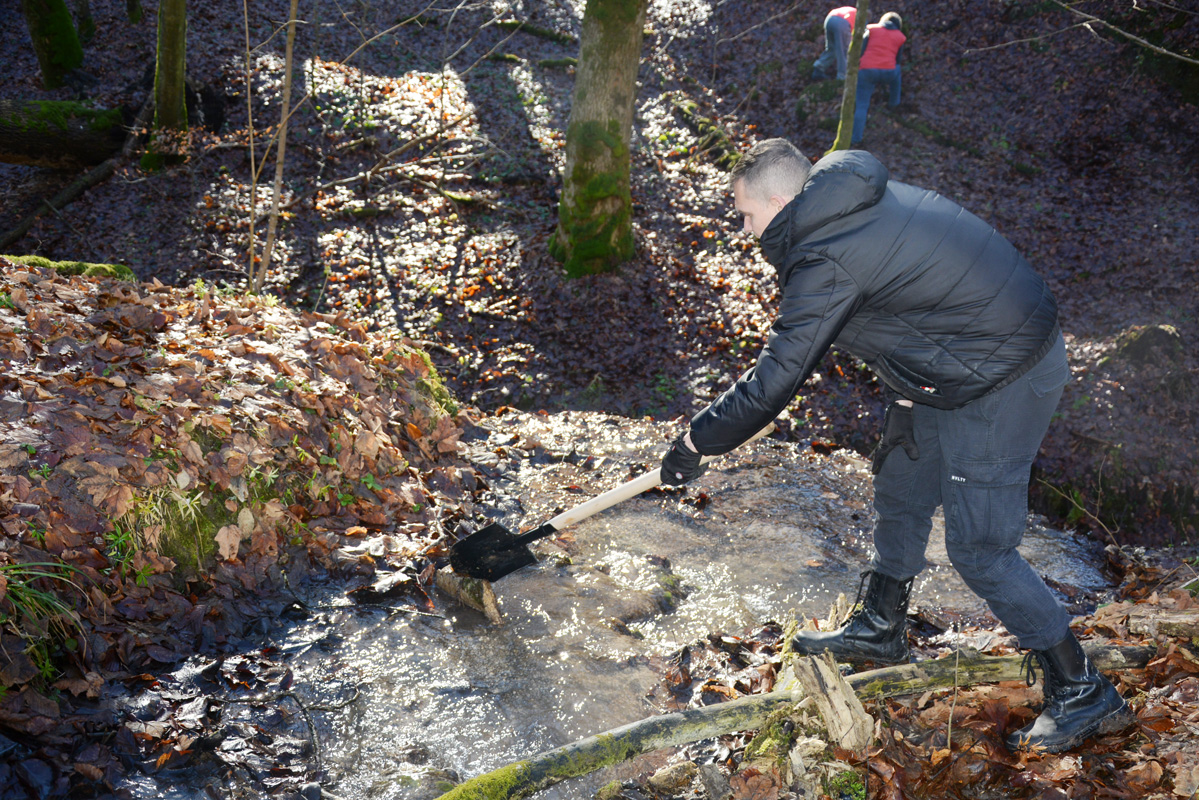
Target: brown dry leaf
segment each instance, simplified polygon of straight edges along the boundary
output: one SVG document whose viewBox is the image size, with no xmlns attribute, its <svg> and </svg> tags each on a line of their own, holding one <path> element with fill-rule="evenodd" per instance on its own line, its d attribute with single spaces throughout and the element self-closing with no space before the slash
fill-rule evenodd
<svg viewBox="0 0 1199 800">
<path fill-rule="evenodd" d="M 181 450 L 183 457 L 189 461 L 196 464 L 204 464 L 204 459 L 203 452 L 199 444 L 192 440 L 188 440 Z"/>
<path fill-rule="evenodd" d="M 73 425 L 67 424 L 49 436 L 50 441 L 59 447 L 62 456 L 70 458 L 79 455 L 87 451 L 94 438 L 92 433 L 85 425 Z"/>
<path fill-rule="evenodd" d="M 23 313 L 28 313 L 29 309 L 28 291 L 21 287 L 13 287 L 9 292 L 10 298 L 15 306 Z"/>
<path fill-rule="evenodd" d="M 22 446 L 15 444 L 0 444 L 0 468 L 4 469 L 17 468 L 21 468 L 28 462 L 28 453 Z"/>
<path fill-rule="evenodd" d="M 360 526 L 350 526 L 345 531 L 345 535 L 351 537 L 356 537 L 365 536 L 368 532 L 367 528 Z"/>
<path fill-rule="evenodd" d="M 274 527 L 286 515 L 287 511 L 279 499 L 273 498 L 263 505 L 259 513 L 259 517 L 264 527 Z"/>
<path fill-rule="evenodd" d="M 96 672 L 88 672 L 83 678 L 65 678 L 58 681 L 53 684 L 55 688 L 67 691 L 76 696 L 83 694 L 90 698 L 98 698 L 105 680 Z"/>
<path fill-rule="evenodd" d="M 1154 760 L 1139 764 L 1127 770 L 1124 775 L 1135 790 L 1147 791 L 1157 786 L 1163 778 L 1164 771 L 1160 763 Z"/>
<path fill-rule="evenodd" d="M 373 461 L 377 456 L 380 446 L 379 438 L 369 431 L 363 431 L 357 438 L 354 444 L 354 450 L 363 456 L 369 461 Z"/>
<path fill-rule="evenodd" d="M 163 530 L 162 524 L 157 525 L 149 525 L 142 528 L 141 534 L 145 543 L 149 549 L 157 551 Z"/>
<path fill-rule="evenodd" d="M 232 560 L 236 558 L 238 550 L 242 537 L 241 529 L 235 525 L 228 525 L 221 528 L 216 534 L 215 538 L 222 559 L 227 560 Z"/>
<path fill-rule="evenodd" d="M 730 777 L 729 783 L 734 800 L 777 800 L 779 795 L 779 788 L 780 782 L 778 776 L 772 773 L 765 773 L 753 768 L 747 768 Z"/>
<path fill-rule="evenodd" d="M 232 425 L 228 417 L 215 415 L 210 415 L 201 420 L 202 424 L 215 429 L 220 436 L 224 437 L 228 437 L 232 435 Z"/>
<path fill-rule="evenodd" d="M 76 772 L 88 779 L 94 781 L 99 781 L 103 779 L 104 775 L 104 771 L 100 768 L 94 765 L 81 762 L 76 762 L 73 766 Z"/>
<path fill-rule="evenodd" d="M 1194 798 L 1199 792 L 1199 765 L 1192 764 L 1190 765 L 1171 766 L 1170 770 L 1174 786 L 1174 794 L 1184 798 Z"/>
<path fill-rule="evenodd" d="M 931 762 L 933 766 L 936 766 L 952 755 L 951 751 L 947 748 L 941 748 L 933 751 L 931 755 Z"/>
</svg>

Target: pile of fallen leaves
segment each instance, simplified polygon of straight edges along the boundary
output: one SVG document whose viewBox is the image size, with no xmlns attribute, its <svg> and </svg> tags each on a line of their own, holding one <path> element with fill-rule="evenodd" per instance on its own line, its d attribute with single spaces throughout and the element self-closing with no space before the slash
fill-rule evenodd
<svg viewBox="0 0 1199 800">
<path fill-rule="evenodd" d="M 1113 547 L 1108 550 L 1112 567 L 1125 575 L 1117 596 L 1127 599 L 1102 606 L 1072 623 L 1080 640 L 1155 647 L 1157 652 L 1144 669 L 1131 669 L 1109 675 L 1136 715 L 1136 724 L 1120 732 L 1088 740 L 1083 746 L 1067 753 L 1009 753 L 1003 742 L 1005 734 L 1028 723 L 1040 709 L 1041 686 L 1012 681 L 871 701 L 864 697 L 866 710 L 877 720 L 875 740 L 866 752 L 853 753 L 831 747 L 826 755 L 853 767 L 870 800 L 910 798 L 1194 798 L 1199 790 L 1199 659 L 1192 637 L 1199 624 L 1199 605 L 1189 591 L 1178 586 L 1195 573 L 1178 564 L 1171 571 Z M 742 637 L 718 632 L 665 658 L 659 665 L 664 678 L 649 696 L 664 712 L 702 706 L 772 690 L 783 667 L 783 630 L 775 623 Z M 739 769 L 755 732 L 743 732 L 690 746 L 680 756 L 697 764 L 715 764 L 728 778 L 729 795 L 735 800 L 780 800 L 799 796 L 776 773 Z M 919 658 L 953 657 L 956 642 L 988 642 L 979 652 L 988 655 L 1011 655 L 1015 638 L 969 627 L 952 637 L 928 629 L 927 620 L 912 640 Z M 619 797 L 666 796 L 646 780 L 626 782 Z M 836 791 L 824 798 L 839 800 Z"/>
<path fill-rule="evenodd" d="M 419 559 L 469 507 L 478 482 L 455 456 L 464 421 L 423 353 L 400 337 L 369 333 L 343 316 L 295 313 L 260 297 L 222 294 L 200 284 L 187 288 L 61 275 L 0 260 L 0 725 L 30 748 L 0 738 L 0 752 L 17 759 L 12 769 L 0 763 L 0 794 L 32 787 L 38 795 L 66 793 L 82 781 L 111 780 L 117 767 L 110 749 L 93 737 L 112 725 L 93 703 L 108 682 L 143 682 L 192 653 L 220 650 L 287 606 L 283 583 L 335 567 L 346 541 L 384 541 L 386 550 Z M 371 555 L 349 558 L 370 568 Z"/>
<path fill-rule="evenodd" d="M 777 303 L 774 272 L 740 228 L 723 173 L 678 109 L 686 107 L 717 123 L 737 150 L 770 136 L 786 136 L 812 157 L 829 148 L 840 111 L 839 86 L 811 81 L 811 64 L 823 48 L 822 9 L 788 0 L 650 3 L 631 154 L 637 255 L 617 274 L 567 281 L 545 247 L 555 225 L 574 72 L 562 60 L 578 56 L 578 4 L 524 3 L 499 14 L 491 5 L 404 1 L 362 4 L 298 30 L 294 57 L 304 64 L 306 100 L 295 99 L 282 198 L 284 219 L 268 284 L 289 306 L 349 311 L 373 327 L 397 327 L 426 342 L 453 393 L 482 409 L 582 408 L 661 419 L 694 414 L 752 365 L 765 340 Z M 896 6 L 906 30 L 902 105 L 893 111 L 875 97 L 864 140 L 897 180 L 938 191 L 994 225 L 1044 274 L 1058 300 L 1075 378 L 1067 387 L 1037 467 L 1050 486 L 1034 483 L 1034 505 L 1060 522 L 1107 528 L 1126 544 L 1175 544 L 1194 538 L 1199 512 L 1199 423 L 1193 398 L 1199 385 L 1199 329 L 1190 296 L 1196 281 L 1197 140 L 1196 69 L 1080 15 L 1091 14 L 1140 39 L 1192 58 L 1199 17 L 1181 4 L 1090 0 L 1084 8 L 1036 1 L 905 0 Z M 196 277 L 240 283 L 253 227 L 271 193 L 254 182 L 248 132 L 278 124 L 283 74 L 282 0 L 253 3 L 244 26 L 225 24 L 228 9 L 213 0 L 190 0 L 189 74 L 215 98 L 186 163 L 151 173 L 133 161 L 57 215 L 45 206 L 75 175 L 0 164 L 0 189 L 13 224 L 39 208 L 43 213 L 16 252 L 126 264 L 143 278 L 184 285 Z M 869 452 L 877 440 L 884 398 L 871 374 L 846 354 L 825 358 L 780 423 L 781 434 Z M 88 97 L 103 107 L 140 108 L 153 87 L 154 13 L 134 24 L 118 4 L 93 4 L 98 36 L 87 44 Z M 22 25 L 0 27 L 10 93 L 43 100 L 76 100 L 73 86 L 45 92 Z M 1182 346 L 1156 366 L 1115 358 L 1119 338 L 1142 325 L 1174 327 Z M 255 45 L 248 66 L 244 54 L 247 31 Z"/>
</svg>

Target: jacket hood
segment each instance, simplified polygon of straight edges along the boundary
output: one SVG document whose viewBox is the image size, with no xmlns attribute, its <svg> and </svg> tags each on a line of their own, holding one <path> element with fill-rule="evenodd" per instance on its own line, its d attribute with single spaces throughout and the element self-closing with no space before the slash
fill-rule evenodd
<svg viewBox="0 0 1199 800">
<path fill-rule="evenodd" d="M 760 241 L 764 257 L 778 269 L 795 242 L 800 241 L 824 225 L 860 210 L 878 204 L 885 194 L 889 173 L 885 166 L 867 151 L 847 150 L 833 153 L 819 160 L 814 166 L 801 192 L 779 213 L 762 234 Z"/>
</svg>

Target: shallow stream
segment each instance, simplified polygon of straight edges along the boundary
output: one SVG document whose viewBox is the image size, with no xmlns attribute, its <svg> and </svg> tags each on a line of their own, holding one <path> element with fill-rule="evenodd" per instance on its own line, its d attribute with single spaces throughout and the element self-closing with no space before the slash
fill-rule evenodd
<svg viewBox="0 0 1199 800">
<path fill-rule="evenodd" d="M 535 546 L 540 562 L 495 582 L 503 625 L 440 597 L 436 615 L 356 606 L 338 595 L 304 597 L 319 613 L 275 630 L 270 641 L 293 675 L 292 690 L 310 705 L 331 707 L 359 692 L 357 699 L 334 710 L 310 710 L 330 793 L 345 798 L 421 798 L 437 796 L 439 781 L 473 776 L 575 740 L 659 713 L 645 696 L 662 675 L 653 667 L 664 656 L 715 631 L 741 635 L 771 620 L 785 623 L 799 614 L 823 617 L 839 592 L 854 598 L 869 549 L 869 474 L 864 461 L 838 452 L 825 457 L 782 442 L 762 441 L 717 461 L 686 493 L 642 495 L 578 524 L 556 540 Z M 663 448 L 664 426 L 575 413 L 550 417 L 515 415 L 502 419 L 488 441 L 477 445 L 473 456 L 522 501 L 509 507 L 503 521 L 511 528 L 543 522 L 556 511 L 620 483 L 630 464 L 652 464 Z M 1038 571 L 1063 585 L 1097 593 L 1105 588 L 1099 549 L 1032 521 L 1022 550 Z M 947 564 L 938 523 L 912 603 L 938 619 L 980 620 L 987 612 Z M 613 777 L 628 777 L 651 768 L 664 757 L 652 756 L 552 788 L 538 797 L 582 799 Z M 195 790 L 140 777 L 132 788 L 138 797 L 187 797 Z M 300 739 L 305 725 L 290 707 L 279 706 Z M 224 722 L 262 712 L 228 705 Z"/>
</svg>

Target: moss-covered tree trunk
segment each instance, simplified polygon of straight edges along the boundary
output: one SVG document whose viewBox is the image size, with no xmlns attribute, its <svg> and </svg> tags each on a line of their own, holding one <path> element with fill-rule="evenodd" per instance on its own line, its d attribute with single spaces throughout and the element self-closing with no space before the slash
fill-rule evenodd
<svg viewBox="0 0 1199 800">
<path fill-rule="evenodd" d="M 90 0 L 75 0 L 74 5 L 75 9 L 76 25 L 78 35 L 81 42 L 85 44 L 90 42 L 94 37 L 96 32 L 96 28 L 93 15 L 90 8 Z"/>
<path fill-rule="evenodd" d="M 21 164 L 60 169 L 74 169 L 101 163 L 118 151 L 127 137 L 121 109 L 95 109 L 78 102 L 62 101 L 29 101 L 0 99 L 0 162 Z"/>
<path fill-rule="evenodd" d="M 583 19 L 579 61 L 566 139 L 566 162 L 557 229 L 550 243 L 550 253 L 563 263 L 570 277 L 611 270 L 632 256 L 634 246 L 631 221 L 630 169 L 630 142 L 647 0 L 588 0 Z"/>
<path fill-rule="evenodd" d="M 158 10 L 157 57 L 155 79 L 155 99 L 156 107 L 154 128 L 159 129 L 185 130 L 187 126 L 185 95 L 186 57 L 186 0 L 162 0 Z"/>
<path fill-rule="evenodd" d="M 45 88 L 49 89 L 61 86 L 65 75 L 82 64 L 83 52 L 75 27 L 64 0 L 21 0 L 21 6 L 38 60 Z"/>
<path fill-rule="evenodd" d="M 829 152 L 848 149 L 851 145 L 856 99 L 858 74 L 869 10 L 869 0 L 860 0 L 856 5 L 857 9 L 855 23 L 847 56 L 847 68 L 839 123 L 836 138 Z"/>
</svg>

